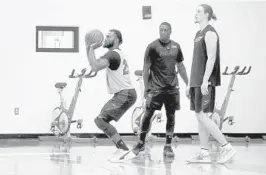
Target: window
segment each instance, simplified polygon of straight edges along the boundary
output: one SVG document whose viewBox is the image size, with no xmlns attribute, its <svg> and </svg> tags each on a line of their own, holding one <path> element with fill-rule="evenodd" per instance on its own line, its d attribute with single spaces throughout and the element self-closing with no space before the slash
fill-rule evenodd
<svg viewBox="0 0 266 175">
<path fill-rule="evenodd" d="M 79 52 L 79 28 L 77 27 L 70 27 L 50 26 L 36 26 L 36 52 Z"/>
</svg>

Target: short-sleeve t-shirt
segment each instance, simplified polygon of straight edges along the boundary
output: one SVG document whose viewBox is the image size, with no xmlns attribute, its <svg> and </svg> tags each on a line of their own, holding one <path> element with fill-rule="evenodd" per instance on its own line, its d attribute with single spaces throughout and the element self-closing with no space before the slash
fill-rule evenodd
<svg viewBox="0 0 266 175">
<path fill-rule="evenodd" d="M 161 39 L 157 39 L 150 44 L 148 46 L 145 53 L 145 62 L 151 64 L 148 85 L 148 90 L 154 90 L 168 92 L 172 92 L 177 90 L 177 86 L 179 85 L 177 75 L 176 64 L 182 62 L 184 59 L 183 54 L 181 48 L 179 44 L 171 40 L 170 41 L 169 43 L 164 43 L 159 40 Z"/>
</svg>

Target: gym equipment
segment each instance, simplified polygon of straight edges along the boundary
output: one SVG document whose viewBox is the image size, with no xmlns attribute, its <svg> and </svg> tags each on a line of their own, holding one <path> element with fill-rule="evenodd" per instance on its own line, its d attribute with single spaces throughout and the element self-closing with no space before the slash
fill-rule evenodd
<svg viewBox="0 0 266 175">
<path fill-rule="evenodd" d="M 135 135 L 138 135 L 140 132 L 140 127 L 142 118 L 145 112 L 145 106 L 144 91 L 143 74 L 142 70 L 136 70 L 135 72 L 135 76 L 137 76 L 137 81 L 138 81 L 140 86 L 141 98 L 140 103 L 133 111 L 131 119 L 132 119 L 131 124 L 132 122 L 132 129 Z M 152 116 L 151 123 L 156 119 L 157 122 L 160 123 L 163 121 L 162 118 L 162 112 L 160 111 L 155 111 L 154 115 Z M 147 135 L 150 139 L 151 137 L 151 130 Z"/>
<path fill-rule="evenodd" d="M 66 104 L 62 94 L 63 89 L 67 86 L 67 83 L 63 82 L 59 82 L 55 84 L 56 90 L 57 88 L 59 95 L 60 93 L 60 106 L 55 108 L 53 111 L 53 121 L 52 121 L 50 130 L 57 136 L 65 136 L 67 133 L 69 137 L 70 135 L 70 125 L 73 123 L 77 123 L 77 129 L 81 129 L 83 122 L 81 119 L 76 120 L 72 120 L 76 104 L 78 97 L 80 91 L 81 93 L 81 87 L 83 80 L 83 78 L 91 78 L 96 76 L 98 72 L 93 72 L 92 70 L 87 74 L 85 76 L 85 74 L 87 70 L 85 69 L 86 68 L 82 69 L 81 74 L 79 74 L 75 76 L 75 69 L 73 69 L 71 75 L 68 77 L 72 79 L 78 78 L 78 80 L 72 100 L 70 105 L 68 109 L 66 108 Z"/>
<path fill-rule="evenodd" d="M 210 117 L 219 127 L 221 131 L 223 126 L 223 125 L 227 120 L 228 125 L 232 126 L 233 125 L 237 122 L 235 122 L 235 118 L 234 116 L 230 116 L 226 117 L 225 116 L 229 101 L 231 93 L 232 92 L 234 91 L 233 88 L 236 76 L 239 75 L 245 75 L 249 74 L 251 70 L 251 66 L 249 67 L 247 71 L 246 72 L 247 67 L 246 66 L 240 71 L 239 72 L 240 66 L 235 66 L 233 71 L 229 73 L 228 72 L 228 66 L 226 66 L 225 71 L 221 74 L 224 75 L 230 75 L 231 77 L 228 86 L 225 98 L 224 99 L 222 105 L 220 109 L 217 108 L 217 104 L 216 103 L 214 111 L 210 116 Z M 247 136 L 244 138 L 236 138 L 225 136 L 228 141 L 235 141 L 235 142 L 239 141 L 243 142 L 241 141 L 249 142 L 250 140 L 251 139 Z M 198 136 L 192 136 L 193 141 L 194 140 L 198 140 Z M 211 135 L 210 140 L 214 141 L 215 140 Z"/>
<path fill-rule="evenodd" d="M 231 92 L 235 91 L 233 90 L 233 86 L 235 81 L 236 75 L 245 75 L 249 74 L 251 70 L 251 65 L 248 69 L 248 71 L 246 71 L 246 65 L 239 73 L 239 66 L 235 66 L 234 71 L 233 71 L 230 73 L 226 72 L 228 71 L 228 66 L 227 66 L 222 74 L 225 75 L 231 75 L 230 81 L 228 87 L 225 98 L 224 99 L 222 104 L 221 109 L 218 109 L 216 104 L 215 107 L 214 111 L 211 115 L 210 117 L 219 127 L 221 131 L 222 129 L 224 121 L 225 123 L 228 119 L 228 125 L 232 125 L 235 123 L 234 116 L 230 116 L 226 117 L 225 116 L 229 101 L 231 93 Z"/>
</svg>

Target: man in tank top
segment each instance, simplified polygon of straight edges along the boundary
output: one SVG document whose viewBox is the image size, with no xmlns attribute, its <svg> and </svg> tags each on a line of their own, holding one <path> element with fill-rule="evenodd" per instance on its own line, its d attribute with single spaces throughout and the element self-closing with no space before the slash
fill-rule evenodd
<svg viewBox="0 0 266 175">
<path fill-rule="evenodd" d="M 129 150 L 114 126 L 109 123 L 113 120 L 117 122 L 124 114 L 136 101 L 137 96 L 136 92 L 131 83 L 129 67 L 125 56 L 119 47 L 122 43 L 122 35 L 120 31 L 112 28 L 106 36 L 103 47 L 108 49 L 108 52 L 100 58 L 96 60 L 94 50 L 97 46 L 96 47 L 97 43 L 87 46 L 87 57 L 91 67 L 93 71 L 98 72 L 98 71 L 106 69 L 106 77 L 107 89 L 110 94 L 113 94 L 113 96 L 103 107 L 99 115 L 95 119 L 94 121 L 98 128 L 104 132 L 114 143 L 118 149 L 114 156 L 119 155 L 118 153 Z"/>
<path fill-rule="evenodd" d="M 188 159 L 187 161 L 191 163 L 211 163 L 211 159 L 209 151 L 209 146 L 208 142 L 210 134 L 218 141 L 221 147 L 221 152 L 219 160 L 218 158 L 218 163 L 224 163 L 231 159 L 236 152 L 234 148 L 227 141 L 219 128 L 209 117 L 209 113 L 213 113 L 214 109 L 215 99 L 215 91 L 216 87 L 221 85 L 220 66 L 220 47 L 219 36 L 216 30 L 209 23 L 211 19 L 217 20 L 215 15 L 214 15 L 212 7 L 206 4 L 202 4 L 197 7 L 195 17 L 195 23 L 199 25 L 200 30 L 196 34 L 194 41 L 194 45 L 193 58 L 189 83 L 189 88 L 186 90 L 190 97 L 190 101 L 191 105 L 190 109 L 195 112 L 199 125 L 199 134 L 200 144 L 201 150 L 199 154 L 195 156 Z"/>
</svg>

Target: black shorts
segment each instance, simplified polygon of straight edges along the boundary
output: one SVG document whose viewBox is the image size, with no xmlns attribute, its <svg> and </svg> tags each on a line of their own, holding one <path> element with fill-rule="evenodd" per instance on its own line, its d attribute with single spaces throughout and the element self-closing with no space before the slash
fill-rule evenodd
<svg viewBox="0 0 266 175">
<path fill-rule="evenodd" d="M 191 87 L 190 90 L 190 97 L 191 95 L 190 102 L 190 109 L 195 112 L 198 113 L 201 111 L 202 111 L 206 113 L 211 112 L 211 114 L 214 110 L 215 102 L 215 86 L 209 86 L 208 89 L 209 93 L 206 95 L 202 95 L 201 91 L 201 87 Z"/>
<path fill-rule="evenodd" d="M 135 89 L 125 89 L 127 90 L 122 90 L 119 92 L 115 93 L 113 97 L 105 104 L 100 113 L 101 118 L 103 118 L 108 121 L 109 121 L 113 120 L 118 121 L 131 106 L 136 102 L 137 96 Z"/>
<path fill-rule="evenodd" d="M 180 96 L 179 91 L 172 93 L 168 93 L 156 91 L 152 91 L 148 93 L 146 101 L 146 109 L 157 110 L 161 110 L 163 104 L 164 104 L 166 111 L 173 111 L 180 110 Z"/>
</svg>

